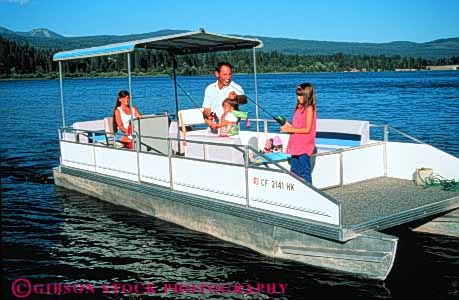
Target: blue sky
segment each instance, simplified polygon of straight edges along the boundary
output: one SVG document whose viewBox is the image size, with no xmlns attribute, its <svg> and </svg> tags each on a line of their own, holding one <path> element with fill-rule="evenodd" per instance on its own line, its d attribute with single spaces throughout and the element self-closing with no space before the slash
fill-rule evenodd
<svg viewBox="0 0 459 300">
<path fill-rule="evenodd" d="M 112 35 L 119 35 L 150 32 L 162 29 L 174 29 L 195 30 L 202 27 L 211 32 L 219 33 L 334 41 L 371 42 L 407 41 L 424 42 L 440 38 L 459 37 L 459 0 L 341 0 L 320 1 L 316 0 L 272 0 L 256 1 L 244 0 L 218 1 L 178 0 L 139 0 L 135 1 L 83 0 L 78 1 L 66 0 L 0 0 L 1 25 L 15 31 L 29 31 L 35 28 L 47 28 L 65 36 Z"/>
</svg>

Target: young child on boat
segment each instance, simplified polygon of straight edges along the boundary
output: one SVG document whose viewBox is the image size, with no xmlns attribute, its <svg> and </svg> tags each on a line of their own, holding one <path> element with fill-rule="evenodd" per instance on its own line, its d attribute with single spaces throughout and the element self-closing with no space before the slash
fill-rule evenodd
<svg viewBox="0 0 459 300">
<path fill-rule="evenodd" d="M 316 129 L 316 121 L 317 117 L 316 110 L 316 97 L 313 85 L 309 83 L 303 83 L 297 87 L 296 93 L 297 97 L 297 101 L 292 122 L 292 124 L 288 123 L 288 122 L 281 127 L 281 131 L 290 133 L 290 136 L 286 151 L 289 154 L 291 154 L 291 172 L 292 172 L 301 177 L 307 182 L 312 183 L 312 176 L 311 157 L 314 152 L 315 147 Z"/>
<path fill-rule="evenodd" d="M 223 109 L 223 113 L 220 119 L 220 122 L 216 123 L 212 120 L 209 121 L 210 127 L 214 129 L 218 129 L 219 135 L 223 137 L 230 136 L 239 135 L 239 127 L 238 123 L 240 119 L 247 119 L 247 112 L 238 111 L 234 109 L 235 101 L 227 98 L 222 102 Z"/>
</svg>

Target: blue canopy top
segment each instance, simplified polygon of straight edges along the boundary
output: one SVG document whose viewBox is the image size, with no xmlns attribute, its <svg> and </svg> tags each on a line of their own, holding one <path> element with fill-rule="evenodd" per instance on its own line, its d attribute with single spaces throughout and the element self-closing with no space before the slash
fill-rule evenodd
<svg viewBox="0 0 459 300">
<path fill-rule="evenodd" d="M 59 52 L 52 57 L 54 61 L 70 60 L 77 59 L 111 55 L 132 52 L 137 48 L 161 50 L 166 51 L 174 55 L 224 51 L 247 49 L 256 47 L 259 48 L 264 45 L 260 40 L 256 39 L 243 38 L 234 36 L 221 35 L 212 33 L 208 33 L 203 30 L 192 32 L 157 37 L 133 41 L 129 42 L 112 44 L 96 47 Z"/>
</svg>

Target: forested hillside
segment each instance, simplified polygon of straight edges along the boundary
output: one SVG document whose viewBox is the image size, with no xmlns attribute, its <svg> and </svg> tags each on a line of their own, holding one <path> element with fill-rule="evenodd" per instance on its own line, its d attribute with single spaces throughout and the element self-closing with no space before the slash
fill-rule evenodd
<svg viewBox="0 0 459 300">
<path fill-rule="evenodd" d="M 269 41 L 264 40 L 265 46 L 257 55 L 257 71 L 261 73 L 284 72 L 317 72 L 362 71 L 383 71 L 399 69 L 424 69 L 428 65 L 438 65 L 459 64 L 459 46 L 454 46 L 458 39 L 439 40 L 443 44 L 451 44 L 448 49 L 455 49 L 457 54 L 449 57 L 428 58 L 419 56 L 352 54 L 341 51 L 332 52 L 341 47 L 333 47 L 334 42 L 325 42 L 330 43 L 327 51 L 313 46 L 316 41 L 299 41 L 309 43 L 314 49 L 301 54 L 294 44 L 277 39 L 268 38 L 277 41 L 277 46 Z M 178 33 L 179 31 L 166 30 L 153 33 L 118 37 L 108 36 L 67 38 L 45 29 L 40 29 L 27 33 L 16 33 L 0 27 L 0 78 L 57 78 L 57 64 L 51 60 L 54 53 L 67 49 L 86 47 L 103 44 L 150 37 L 154 34 L 159 35 Z M 252 56 L 251 51 L 235 51 L 231 52 L 203 54 L 188 56 L 179 56 L 178 61 L 178 75 L 194 75 L 211 74 L 216 63 L 221 60 L 228 61 L 234 65 L 234 73 L 252 73 Z M 65 75 L 74 77 L 87 76 L 122 76 L 126 71 L 126 55 L 117 55 L 112 57 L 100 57 L 64 63 Z M 170 58 L 166 53 L 149 50 L 135 52 L 132 66 L 135 75 L 155 75 L 170 74 Z"/>
</svg>

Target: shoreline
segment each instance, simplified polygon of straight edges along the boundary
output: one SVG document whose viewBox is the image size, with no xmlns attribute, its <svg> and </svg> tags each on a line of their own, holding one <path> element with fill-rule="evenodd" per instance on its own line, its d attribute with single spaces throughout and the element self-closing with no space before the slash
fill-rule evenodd
<svg viewBox="0 0 459 300">
<path fill-rule="evenodd" d="M 385 73 L 389 72 L 400 73 L 428 72 L 454 72 L 457 70 L 428 70 L 422 69 L 420 70 L 407 70 L 402 71 L 396 70 L 374 71 L 337 71 L 305 72 L 277 72 L 257 73 L 257 75 L 274 75 L 297 74 L 308 74 L 312 73 L 316 74 L 325 73 Z M 63 79 L 100 79 L 119 78 L 123 78 L 127 77 L 127 74 L 123 75 L 111 76 L 64 76 Z M 53 78 L 49 78 L 43 77 L 39 78 L 33 77 L 25 77 L 23 78 L 0 78 L 0 82 L 7 81 L 14 81 L 25 80 L 29 81 L 38 80 L 59 80 L 59 77 Z M 132 77 L 151 77 L 155 78 L 166 77 L 171 77 L 165 74 L 149 75 L 144 74 L 140 75 L 132 74 Z M 195 75 L 178 75 L 178 77 L 189 77 L 210 76 L 214 75 L 210 73 L 209 74 Z M 234 75 L 251 75 L 254 73 L 236 73 Z"/>
</svg>

